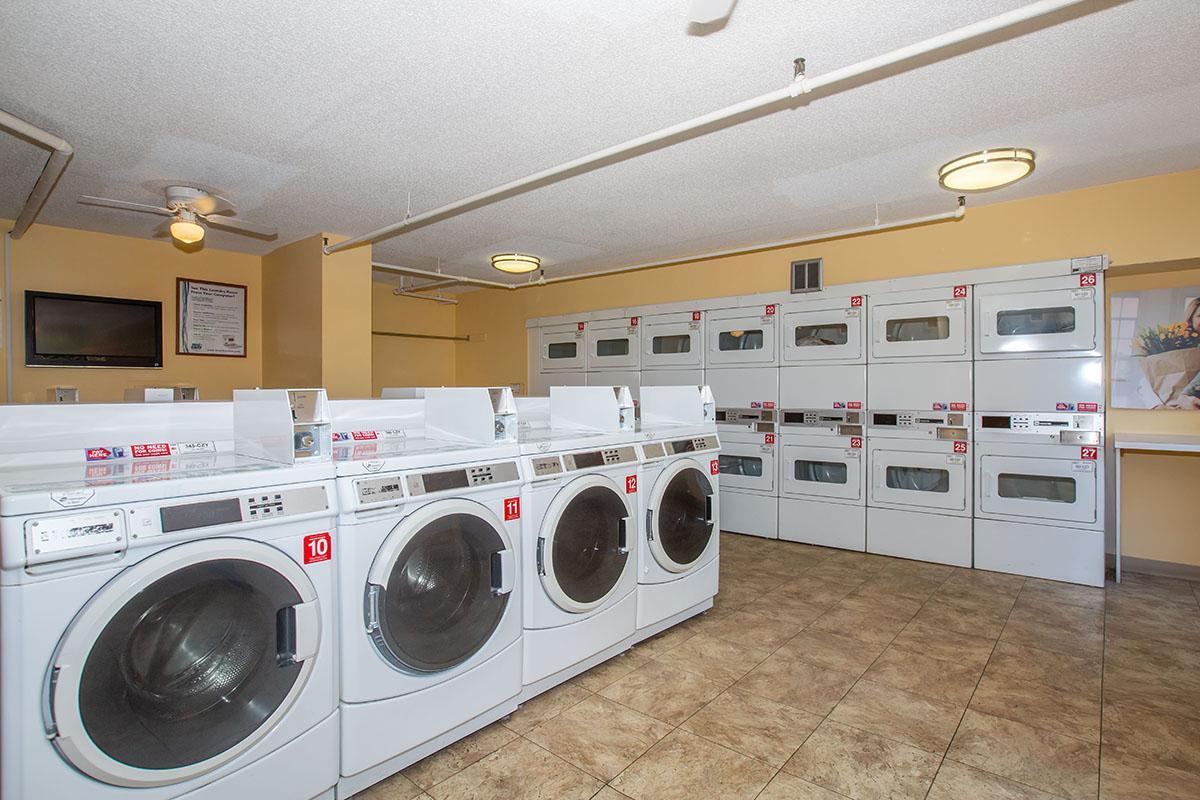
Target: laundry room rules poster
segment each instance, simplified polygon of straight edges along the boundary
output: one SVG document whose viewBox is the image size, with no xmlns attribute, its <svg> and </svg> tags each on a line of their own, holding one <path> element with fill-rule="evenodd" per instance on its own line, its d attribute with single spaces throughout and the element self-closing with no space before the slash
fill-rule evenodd
<svg viewBox="0 0 1200 800">
<path fill-rule="evenodd" d="M 1200 411 L 1200 285 L 1176 288 L 1148 290 L 1113 295 L 1111 299 L 1111 337 L 1113 353 L 1112 405 L 1119 407 L 1143 409 L 1178 409 Z"/>
</svg>

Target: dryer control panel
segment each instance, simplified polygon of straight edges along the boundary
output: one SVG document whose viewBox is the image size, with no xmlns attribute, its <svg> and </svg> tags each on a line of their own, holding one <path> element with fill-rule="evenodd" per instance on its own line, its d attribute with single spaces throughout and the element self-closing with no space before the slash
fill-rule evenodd
<svg viewBox="0 0 1200 800">
<path fill-rule="evenodd" d="M 1024 413 L 1013 413 L 977 412 L 975 416 L 975 436 L 978 441 L 1036 441 L 1055 444 L 1072 445 L 1099 445 L 1103 439 L 1104 415 L 1099 413 L 1044 412 Z"/>
<path fill-rule="evenodd" d="M 933 439 L 940 440 L 967 440 L 969 436 L 969 414 L 960 412 L 934 411 L 885 411 L 871 411 L 868 415 L 868 435 L 874 436 Z"/>
<path fill-rule="evenodd" d="M 787 429 L 794 429 L 809 433 L 827 432 L 838 436 L 863 436 L 863 412 L 859 410 L 825 409 L 786 409 L 782 411 L 781 427 Z"/>
<path fill-rule="evenodd" d="M 565 454 L 563 459 L 567 472 L 598 468 L 626 463 L 637 462 L 636 449 L 632 446 L 623 446 L 594 451 L 583 451 Z"/>
<path fill-rule="evenodd" d="M 459 489 L 471 489 L 494 484 L 514 482 L 518 480 L 519 474 L 516 462 L 508 461 L 449 470 L 414 473 L 406 476 L 405 481 L 410 496 L 416 496 Z"/>
</svg>

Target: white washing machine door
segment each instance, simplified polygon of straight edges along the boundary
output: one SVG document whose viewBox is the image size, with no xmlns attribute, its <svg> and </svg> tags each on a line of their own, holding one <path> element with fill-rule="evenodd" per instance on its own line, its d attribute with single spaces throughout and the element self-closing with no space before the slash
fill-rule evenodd
<svg viewBox="0 0 1200 800">
<path fill-rule="evenodd" d="M 630 565 L 628 536 L 629 510 L 621 490 L 610 478 L 594 474 L 581 477 L 568 483 L 559 490 L 547 510 L 537 544 L 538 571 L 544 589 L 556 605 L 568 612 L 584 613 L 600 606 L 612 596 Z"/>
<path fill-rule="evenodd" d="M 126 788 L 172 785 L 210 772 L 246 751 L 271 730 L 288 711 L 307 682 L 321 638 L 319 606 L 315 588 L 297 562 L 269 545 L 236 538 L 221 538 L 182 544 L 155 554 L 121 572 L 104 586 L 78 614 L 61 639 L 45 691 L 47 722 L 57 732 L 52 741 L 70 764 L 99 781 Z"/>
<path fill-rule="evenodd" d="M 443 672 L 463 663 L 486 645 L 503 618 L 515 581 L 516 557 L 502 522 L 484 505 L 463 499 L 446 499 L 427 504 L 400 521 L 382 544 L 369 571 L 365 600 L 366 628 L 383 658 L 395 668 L 418 673 Z"/>
<path fill-rule="evenodd" d="M 715 521 L 718 517 L 718 497 L 702 464 L 694 458 L 674 460 L 662 471 L 653 488 L 647 510 L 647 539 L 654 558 L 663 568 L 675 573 L 685 572 L 701 558 L 715 534 Z"/>
</svg>

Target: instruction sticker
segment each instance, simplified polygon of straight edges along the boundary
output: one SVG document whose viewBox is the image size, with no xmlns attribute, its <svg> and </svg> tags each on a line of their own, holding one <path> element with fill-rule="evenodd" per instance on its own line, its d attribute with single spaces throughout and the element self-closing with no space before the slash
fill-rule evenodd
<svg viewBox="0 0 1200 800">
<path fill-rule="evenodd" d="M 139 458 L 171 456 L 171 447 L 169 443 L 152 443 L 150 444 L 135 444 L 130 446 L 130 450 L 132 457 Z"/>
</svg>

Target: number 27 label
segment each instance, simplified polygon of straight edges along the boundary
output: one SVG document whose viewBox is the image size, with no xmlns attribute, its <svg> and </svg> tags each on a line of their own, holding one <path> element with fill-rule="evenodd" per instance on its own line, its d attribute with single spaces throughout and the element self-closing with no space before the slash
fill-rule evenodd
<svg viewBox="0 0 1200 800">
<path fill-rule="evenodd" d="M 1088 447 L 1081 447 L 1080 454 L 1080 460 L 1097 460 L 1098 456 L 1098 449 L 1095 447 Z"/>
</svg>

